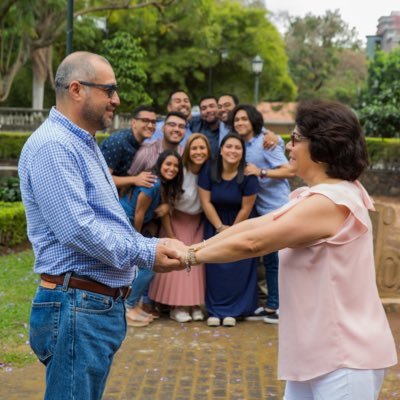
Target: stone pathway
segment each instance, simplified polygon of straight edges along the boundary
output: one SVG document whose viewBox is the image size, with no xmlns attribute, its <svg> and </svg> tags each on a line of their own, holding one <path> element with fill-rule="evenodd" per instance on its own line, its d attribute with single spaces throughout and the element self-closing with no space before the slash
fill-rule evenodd
<svg viewBox="0 0 400 400">
<path fill-rule="evenodd" d="M 276 380 L 277 338 L 278 327 L 260 322 L 240 322 L 235 328 L 209 328 L 202 322 L 179 324 L 164 317 L 145 328 L 129 328 L 126 340 L 116 356 L 103 400 L 240 400 L 283 399 L 284 384 Z M 4 400 L 21 399 L 38 400 L 43 398 L 44 388 L 44 367 L 37 362 L 22 369 L 0 372 L 0 399 Z M 379 400 L 400 399 L 400 368 L 397 366 L 389 371 Z M 389 311 L 388 316 L 398 344 L 400 342 L 400 313 L 395 306 L 395 311 Z"/>
</svg>

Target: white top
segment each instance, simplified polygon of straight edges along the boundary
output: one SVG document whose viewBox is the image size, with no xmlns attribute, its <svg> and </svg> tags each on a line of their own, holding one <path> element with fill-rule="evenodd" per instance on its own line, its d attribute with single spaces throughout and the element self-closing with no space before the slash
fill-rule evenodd
<svg viewBox="0 0 400 400">
<path fill-rule="evenodd" d="M 198 179 L 198 175 L 194 174 L 185 168 L 184 169 L 184 176 L 182 188 L 183 188 L 184 192 L 176 202 L 175 205 L 175 209 L 188 214 L 194 215 L 198 214 L 202 212 L 200 201 L 198 194 L 198 188 L 197 183 Z"/>
</svg>

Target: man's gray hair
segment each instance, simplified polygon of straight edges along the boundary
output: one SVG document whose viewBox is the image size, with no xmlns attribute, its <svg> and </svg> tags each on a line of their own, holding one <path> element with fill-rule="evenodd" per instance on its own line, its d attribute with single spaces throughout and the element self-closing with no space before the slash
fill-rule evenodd
<svg viewBox="0 0 400 400">
<path fill-rule="evenodd" d="M 109 61 L 105 58 L 96 54 L 88 52 L 75 52 L 66 57 L 61 63 L 56 71 L 55 80 L 55 84 L 56 96 L 63 94 L 72 80 L 90 81 L 91 82 L 96 80 L 96 69 L 93 64 L 93 61 L 99 60 L 110 65 Z"/>
</svg>

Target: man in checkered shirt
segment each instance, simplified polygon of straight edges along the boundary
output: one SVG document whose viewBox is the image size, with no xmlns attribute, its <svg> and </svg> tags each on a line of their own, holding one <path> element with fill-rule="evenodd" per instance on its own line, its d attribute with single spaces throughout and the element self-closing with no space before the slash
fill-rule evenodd
<svg viewBox="0 0 400 400">
<path fill-rule="evenodd" d="M 113 357 L 126 335 L 124 299 L 129 293 L 129 286 L 136 274 L 138 268 L 154 269 L 158 273 L 181 268 L 174 247 L 180 243 L 169 239 L 145 238 L 133 229 L 118 200 L 118 194 L 106 163 L 95 141 L 95 133 L 110 126 L 119 100 L 114 72 L 108 61 L 99 55 L 85 52 L 76 52 L 66 57 L 59 66 L 55 77 L 56 91 L 56 106 L 51 109 L 49 117 L 31 136 L 23 148 L 19 164 L 21 190 L 28 223 L 28 233 L 35 255 L 34 271 L 41 275 L 41 281 L 33 302 L 30 320 L 30 344 L 40 361 L 46 365 L 46 388 L 45 399 L 101 399 Z"/>
</svg>

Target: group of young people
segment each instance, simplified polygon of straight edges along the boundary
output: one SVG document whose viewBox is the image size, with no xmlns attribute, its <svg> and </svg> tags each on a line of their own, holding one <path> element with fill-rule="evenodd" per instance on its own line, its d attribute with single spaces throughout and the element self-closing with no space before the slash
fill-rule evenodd
<svg viewBox="0 0 400 400">
<path fill-rule="evenodd" d="M 200 114 L 192 116 L 189 97 L 184 91 L 178 90 L 170 95 L 165 120 L 156 121 L 156 115 L 152 107 L 142 106 L 134 110 L 131 128 L 125 131 L 114 133 L 100 145 L 111 172 L 119 184 L 124 179 L 128 184 L 120 185 L 120 201 L 134 228 L 146 236 L 177 238 L 187 244 L 206 239 L 243 220 L 267 213 L 278 208 L 288 200 L 289 188 L 287 178 L 294 175 L 285 156 L 282 139 L 269 132 L 265 140 L 266 131 L 261 113 L 252 105 L 239 104 L 236 95 L 226 94 L 219 97 L 205 96 L 200 101 Z M 128 325 L 137 327 L 146 326 L 161 314 L 152 303 L 170 307 L 170 317 L 179 322 L 199 321 L 205 319 L 204 310 L 208 316 L 207 325 L 212 326 L 235 326 L 237 318 L 262 319 L 271 323 L 277 323 L 279 319 L 278 268 L 278 256 L 276 252 L 264 256 L 268 294 L 266 306 L 258 307 L 257 271 L 260 259 L 253 258 L 235 263 L 195 266 L 190 272 L 176 271 L 166 274 L 155 274 L 151 271 L 141 270 L 132 285 L 132 295 L 126 300 Z M 118 157 L 127 165 L 125 154 L 129 146 L 119 146 L 114 143 L 124 136 L 137 137 L 139 145 L 123 178 L 115 173 Z M 144 173 L 148 180 L 141 185 L 134 182 Z M 279 144 L 265 149 L 268 138 Z M 203 132 L 193 132 L 193 128 Z"/>
</svg>

